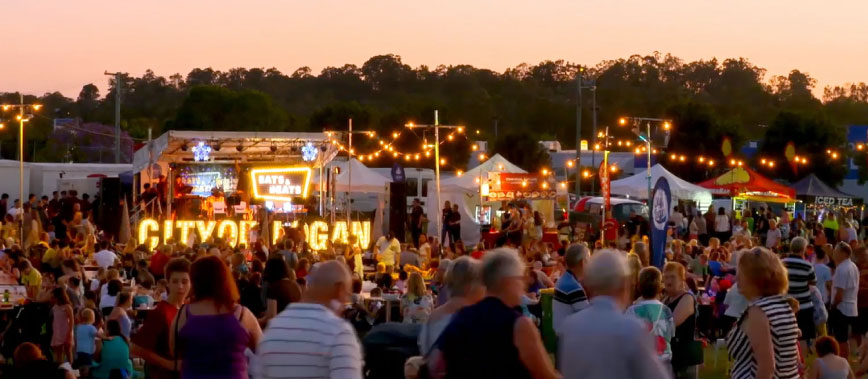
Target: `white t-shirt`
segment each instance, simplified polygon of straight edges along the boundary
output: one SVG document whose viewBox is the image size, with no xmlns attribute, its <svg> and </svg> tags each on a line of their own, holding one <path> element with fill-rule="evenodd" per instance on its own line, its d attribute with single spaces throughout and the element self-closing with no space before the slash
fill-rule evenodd
<svg viewBox="0 0 868 379">
<path fill-rule="evenodd" d="M 717 215 L 715 219 L 715 232 L 726 232 L 730 231 L 730 226 L 729 217 L 725 215 Z"/>
<path fill-rule="evenodd" d="M 781 233 L 780 229 L 771 229 L 767 231 L 766 244 L 766 248 L 772 248 L 776 246 L 780 243 L 781 239 Z"/>
<path fill-rule="evenodd" d="M 684 217 L 681 212 L 677 211 L 673 211 L 671 215 L 670 220 L 676 227 L 683 227 L 683 221 Z"/>
<path fill-rule="evenodd" d="M 94 254 L 94 260 L 96 261 L 97 265 L 105 269 L 107 269 L 114 264 L 117 259 L 117 257 L 115 253 L 111 251 L 107 250 L 102 250 Z"/>
<path fill-rule="evenodd" d="M 849 243 L 853 241 L 858 239 L 857 233 L 855 229 L 852 227 L 848 228 L 843 228 L 846 233 L 846 240 L 845 242 Z"/>
<path fill-rule="evenodd" d="M 859 285 L 859 271 L 857 267 L 850 259 L 846 259 L 837 267 L 833 276 L 831 299 L 834 300 L 839 290 L 843 290 L 842 301 L 835 306 L 846 316 L 853 317 L 857 317 L 857 293 Z"/>
<path fill-rule="evenodd" d="M 823 300 L 824 304 L 829 304 L 830 301 L 829 292 L 826 287 L 826 283 L 832 280 L 832 275 L 830 267 L 824 263 L 816 263 L 812 266 L 814 266 L 817 282 L 816 286 L 819 290 Z"/>
</svg>

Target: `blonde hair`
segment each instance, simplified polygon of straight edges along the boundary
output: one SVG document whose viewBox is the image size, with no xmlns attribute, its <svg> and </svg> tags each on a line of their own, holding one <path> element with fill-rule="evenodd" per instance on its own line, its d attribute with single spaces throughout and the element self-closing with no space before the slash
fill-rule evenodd
<svg viewBox="0 0 868 379">
<path fill-rule="evenodd" d="M 419 298 L 425 295 L 425 286 L 424 281 L 420 273 L 416 272 L 412 272 L 408 278 L 407 285 L 407 295 L 413 298 Z"/>
<path fill-rule="evenodd" d="M 114 279 L 118 279 L 120 274 L 118 270 L 116 269 L 108 269 L 106 272 L 106 282 L 107 282 Z"/>
<path fill-rule="evenodd" d="M 748 251 L 744 251 L 740 256 L 738 263 L 738 274 L 754 284 L 760 297 L 778 295 L 785 293 L 788 288 L 788 279 L 786 270 L 778 256 L 767 249 L 762 247 L 757 247 Z"/>
<path fill-rule="evenodd" d="M 80 313 L 80 322 L 84 324 L 93 324 L 95 321 L 95 316 L 94 311 L 88 308 L 84 308 Z"/>
</svg>

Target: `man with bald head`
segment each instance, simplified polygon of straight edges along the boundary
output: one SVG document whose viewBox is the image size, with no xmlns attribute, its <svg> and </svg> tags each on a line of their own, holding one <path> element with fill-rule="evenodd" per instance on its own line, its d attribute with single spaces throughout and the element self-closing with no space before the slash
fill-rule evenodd
<svg viewBox="0 0 868 379">
<path fill-rule="evenodd" d="M 580 312 L 570 315 L 562 322 L 559 343 L 559 359 L 560 371 L 564 378 L 586 378 L 597 379 L 620 378 L 651 379 L 670 378 L 671 374 L 664 366 L 656 354 L 652 337 L 640 321 L 624 314 L 624 310 L 630 303 L 630 271 L 622 252 L 611 250 L 601 250 L 592 255 L 585 267 L 585 285 L 592 295 L 590 305 Z"/>
<path fill-rule="evenodd" d="M 352 278 L 347 266 L 337 261 L 328 261 L 316 265 L 307 276 L 307 287 L 300 301 L 287 306 L 285 310 L 270 321 L 258 346 L 254 372 L 255 378 L 274 378 L 295 377 L 318 378 L 362 378 L 362 366 L 361 349 L 354 330 L 351 325 L 339 316 L 350 299 Z"/>
</svg>

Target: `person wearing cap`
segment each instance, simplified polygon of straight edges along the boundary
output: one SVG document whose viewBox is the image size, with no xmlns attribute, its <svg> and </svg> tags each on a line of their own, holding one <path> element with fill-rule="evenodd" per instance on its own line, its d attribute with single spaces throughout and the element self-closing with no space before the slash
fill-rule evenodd
<svg viewBox="0 0 868 379">
<path fill-rule="evenodd" d="M 556 333 L 560 335 L 560 328 L 561 324 L 567 317 L 584 309 L 589 305 L 587 295 L 581 283 L 584 272 L 585 262 L 590 255 L 588 248 L 582 244 L 575 244 L 570 246 L 566 251 L 564 259 L 567 270 L 559 279 L 555 285 L 555 289 L 552 306 L 553 318 L 553 325 Z"/>
<path fill-rule="evenodd" d="M 641 321 L 624 313 L 631 292 L 630 271 L 623 253 L 617 251 L 604 249 L 594 254 L 585 265 L 586 270 L 585 283 L 593 296 L 590 305 L 582 311 L 566 318 L 560 326 L 558 360 L 560 372 L 564 378 L 642 378 L 655 379 L 672 377 L 670 370 L 665 367 L 662 360 L 658 358 L 654 346 L 654 340 Z"/>
</svg>

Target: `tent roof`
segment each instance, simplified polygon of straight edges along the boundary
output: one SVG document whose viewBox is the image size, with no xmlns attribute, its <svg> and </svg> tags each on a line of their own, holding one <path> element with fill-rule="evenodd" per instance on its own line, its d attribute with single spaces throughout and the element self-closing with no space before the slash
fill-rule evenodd
<svg viewBox="0 0 868 379">
<path fill-rule="evenodd" d="M 852 198 L 853 196 L 838 190 L 829 186 L 819 179 L 815 174 L 811 173 L 797 182 L 792 184 L 791 186 L 795 191 L 797 195 L 804 196 L 819 196 L 845 198 Z"/>
<path fill-rule="evenodd" d="M 336 146 L 330 143 L 330 136 L 324 133 L 268 132 L 193 131 L 185 131 L 171 130 L 146 144 L 134 153 L 133 170 L 138 172 L 148 167 L 149 163 L 162 162 L 193 162 L 193 152 L 189 148 L 201 141 L 209 144 L 213 149 L 210 154 L 213 163 L 256 162 L 272 163 L 277 162 L 295 162 L 302 163 L 300 148 L 309 142 L 320 149 L 312 166 L 317 167 L 331 160 L 337 152 Z"/>
<path fill-rule="evenodd" d="M 659 163 L 651 167 L 652 185 L 661 177 L 666 177 L 669 183 L 672 194 L 677 198 L 688 199 L 695 199 L 698 197 L 706 197 L 710 203 L 711 197 L 711 192 L 706 188 L 693 184 L 682 179 L 673 174 Z M 612 194 L 627 195 L 641 199 L 647 199 L 648 197 L 646 172 L 644 170 L 639 173 L 625 178 L 612 181 L 610 186 Z"/>
<path fill-rule="evenodd" d="M 386 185 L 392 180 L 380 174 L 353 158 L 350 164 L 352 165 L 351 183 L 350 182 L 350 174 L 348 170 L 348 162 L 344 160 L 338 161 L 334 160 L 328 164 L 328 169 L 335 167 L 340 167 L 340 172 L 335 179 L 337 192 L 386 193 Z M 314 186 L 318 186 L 319 182 L 319 170 L 314 170 L 315 174 L 312 182 Z M 350 183 L 352 190 L 348 190 Z"/>
<path fill-rule="evenodd" d="M 703 187 L 710 189 L 713 194 L 725 196 L 738 196 L 747 194 L 771 198 L 795 198 L 796 193 L 792 188 L 785 186 L 763 176 L 751 169 L 746 167 L 737 167 L 717 177 L 707 180 L 698 184 Z"/>
<path fill-rule="evenodd" d="M 495 154 L 483 163 L 469 170 L 460 176 L 444 180 L 441 180 L 441 189 L 447 187 L 457 187 L 469 189 L 475 189 L 479 187 L 479 183 L 476 182 L 477 178 L 481 179 L 486 178 L 489 172 L 522 173 L 528 172 L 510 162 L 499 154 Z"/>
</svg>

